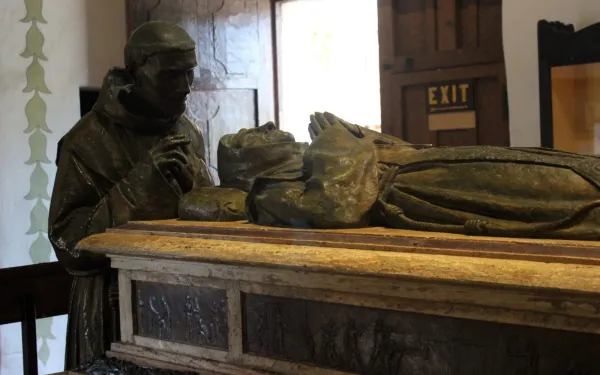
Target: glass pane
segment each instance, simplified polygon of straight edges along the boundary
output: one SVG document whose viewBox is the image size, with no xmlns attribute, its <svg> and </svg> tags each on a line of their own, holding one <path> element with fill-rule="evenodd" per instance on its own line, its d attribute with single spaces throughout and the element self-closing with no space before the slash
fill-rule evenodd
<svg viewBox="0 0 600 375">
<path fill-rule="evenodd" d="M 23 374 L 22 358 L 21 327 L 21 323 L 13 323 L 0 326 L 0 343 L 2 350 L 0 360 L 0 374 L 5 375 L 12 375 Z"/>
<path fill-rule="evenodd" d="M 552 68 L 551 74 L 553 126 L 553 134 L 554 148 L 566 151 L 590 154 L 600 154 L 600 63 L 556 67 Z"/>
<path fill-rule="evenodd" d="M 379 60 L 377 2 L 361 0 L 293 0 L 282 3 L 280 12 L 280 37 L 278 41 L 279 66 L 280 108 L 281 128 L 294 134 L 298 141 L 310 141 L 307 129 L 309 115 L 316 111 L 329 111 L 351 122 L 370 127 L 379 131 L 381 122 L 379 83 Z"/>
<path fill-rule="evenodd" d="M 38 372 L 40 375 L 51 374 L 63 371 L 64 367 L 65 347 L 67 320 L 67 315 L 42 319 L 38 319 L 36 324 L 38 357 Z M 21 333 L 21 323 L 14 323 L 0 326 L 0 344 L 2 348 L 0 360 L 0 375 L 19 375 L 23 374 L 23 365 Z"/>
<path fill-rule="evenodd" d="M 66 315 L 37 320 L 37 335 L 38 361 L 38 374 L 50 374 L 62 371 L 64 367 L 64 357 L 66 341 Z M 12 239 L 12 246 L 3 247 L 10 250 L 1 254 L 0 263 L 0 268 L 16 267 L 29 264 L 56 261 L 56 257 L 44 233 L 39 233 L 29 236 L 13 231 L 4 238 Z M 21 323 L 0 325 L 0 375 L 23 375 L 22 359 Z M 10 231 L 10 226 L 4 226 L 3 231 Z M 30 251 L 14 251 L 21 249 L 30 249 Z"/>
</svg>

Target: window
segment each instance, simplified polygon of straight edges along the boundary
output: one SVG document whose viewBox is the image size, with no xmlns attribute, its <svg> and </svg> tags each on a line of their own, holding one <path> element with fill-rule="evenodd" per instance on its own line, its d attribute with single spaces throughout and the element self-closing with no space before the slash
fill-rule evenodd
<svg viewBox="0 0 600 375">
<path fill-rule="evenodd" d="M 307 128 L 310 114 L 317 111 L 328 111 L 350 122 L 362 125 L 380 131 L 381 122 L 379 80 L 379 60 L 377 2 L 372 0 L 289 0 L 279 4 L 278 57 L 280 120 L 281 129 L 292 133 L 298 141 L 309 141 Z"/>
</svg>

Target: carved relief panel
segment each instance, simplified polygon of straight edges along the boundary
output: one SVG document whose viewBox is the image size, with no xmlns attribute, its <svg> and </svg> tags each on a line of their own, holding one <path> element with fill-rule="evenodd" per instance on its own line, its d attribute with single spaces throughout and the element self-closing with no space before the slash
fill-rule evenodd
<svg viewBox="0 0 600 375">
<path fill-rule="evenodd" d="M 315 365 L 360 374 L 392 375 L 401 374 L 491 375 L 600 374 L 600 364 L 595 358 L 600 349 L 600 339 L 594 335 L 442 317 L 295 299 L 251 294 L 245 294 L 243 318 L 245 323 L 244 352 L 262 356 Z"/>
<path fill-rule="evenodd" d="M 175 23 L 181 26 L 196 40 L 198 61 L 193 88 L 193 92 L 188 101 L 188 114 L 196 123 L 203 132 L 208 163 L 212 174 L 218 184 L 216 152 L 219 140 L 223 135 L 236 132 L 242 128 L 254 127 L 266 122 L 274 120 L 274 94 L 270 7 L 270 0 L 127 0 L 128 29 L 131 31 L 146 21 L 157 20 Z"/>
<path fill-rule="evenodd" d="M 246 88 L 255 87 L 258 76 L 258 66 L 260 51 L 258 34 L 259 30 L 258 18 L 259 14 L 258 0 L 186 0 L 180 1 L 128 0 L 129 23 L 130 31 L 147 21 L 157 20 L 175 23 L 181 26 L 196 40 L 198 61 L 198 67 L 196 73 L 196 85 L 217 88 L 221 88 L 233 86 Z"/>
<path fill-rule="evenodd" d="M 135 301 L 134 308 L 134 329 L 137 335 L 159 339 L 218 348 L 227 350 L 228 346 L 227 300 L 225 291 L 211 288 L 137 281 L 134 284 Z"/>
</svg>

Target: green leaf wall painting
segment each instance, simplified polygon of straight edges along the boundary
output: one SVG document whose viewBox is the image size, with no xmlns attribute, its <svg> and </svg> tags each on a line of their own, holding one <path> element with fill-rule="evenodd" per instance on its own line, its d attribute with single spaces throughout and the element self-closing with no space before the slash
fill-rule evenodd
<svg viewBox="0 0 600 375">
<path fill-rule="evenodd" d="M 25 37 L 25 47 L 20 56 L 29 62 L 25 70 L 26 86 L 22 91 L 31 97 L 25 106 L 25 114 L 27 121 L 27 126 L 24 132 L 29 135 L 30 158 L 24 163 L 32 168 L 32 173 L 30 177 L 29 191 L 24 198 L 29 201 L 34 201 L 30 214 L 30 225 L 26 235 L 36 236 L 30 247 L 29 252 L 32 263 L 50 262 L 52 249 L 47 237 L 48 206 L 50 197 L 48 193 L 49 177 L 42 165 L 52 163 L 47 156 L 47 134 L 52 133 L 46 122 L 47 107 L 43 95 L 52 94 L 46 83 L 44 66 L 42 62 L 49 60 L 43 51 L 45 39 L 40 24 L 48 23 L 43 16 L 43 0 L 24 0 L 26 13 L 25 17 L 19 21 L 30 25 Z M 51 331 L 52 318 L 37 320 L 37 339 L 42 341 L 38 353 L 39 360 L 45 365 L 50 357 L 50 350 L 47 341 L 55 338 Z"/>
</svg>

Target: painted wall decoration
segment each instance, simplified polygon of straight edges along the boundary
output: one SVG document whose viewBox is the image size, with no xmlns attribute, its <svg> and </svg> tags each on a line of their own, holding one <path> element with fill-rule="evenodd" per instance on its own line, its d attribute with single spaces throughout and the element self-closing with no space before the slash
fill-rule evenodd
<svg viewBox="0 0 600 375">
<path fill-rule="evenodd" d="M 30 247 L 29 252 L 32 263 L 50 262 L 52 249 L 47 237 L 48 205 L 50 198 L 48 191 L 49 177 L 42 165 L 52 163 L 47 156 L 47 140 L 46 133 L 52 133 L 46 122 L 47 107 L 43 95 L 52 94 L 46 84 L 44 67 L 41 62 L 49 60 L 43 51 L 44 37 L 39 25 L 47 23 L 43 15 L 43 0 L 24 0 L 26 15 L 20 22 L 31 24 L 25 36 L 25 47 L 20 56 L 30 62 L 25 71 L 27 86 L 21 91 L 31 97 L 25 107 L 27 126 L 24 132 L 29 135 L 30 158 L 24 162 L 33 169 L 30 178 L 29 191 L 24 198 L 33 202 L 33 206 L 29 214 L 30 218 L 30 226 L 26 234 L 35 237 Z M 37 334 L 41 344 L 38 350 L 38 358 L 45 366 L 51 353 L 47 341 L 55 338 L 51 331 L 52 318 L 37 320 Z"/>
</svg>

